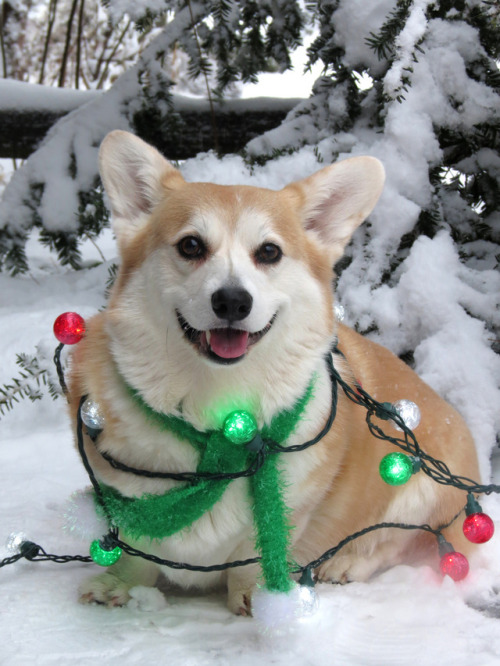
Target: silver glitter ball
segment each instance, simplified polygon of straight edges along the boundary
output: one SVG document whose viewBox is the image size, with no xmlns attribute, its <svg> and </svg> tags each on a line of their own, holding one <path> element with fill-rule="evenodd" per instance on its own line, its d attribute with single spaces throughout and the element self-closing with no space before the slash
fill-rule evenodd
<svg viewBox="0 0 500 666">
<path fill-rule="evenodd" d="M 83 403 L 81 410 L 81 417 L 84 424 L 89 428 L 97 430 L 103 430 L 105 423 L 105 418 L 100 407 L 99 403 L 89 398 Z"/>
<path fill-rule="evenodd" d="M 419 425 L 421 418 L 420 410 L 417 404 L 409 400 L 401 399 L 392 404 L 393 406 L 409 429 L 414 430 Z M 403 430 L 394 422 L 391 423 L 397 430 Z"/>
<path fill-rule="evenodd" d="M 337 321 L 341 322 L 344 320 L 345 316 L 345 308 L 341 305 L 337 303 L 335 303 L 334 308 L 334 314 L 336 318 Z"/>
<path fill-rule="evenodd" d="M 315 587 L 311 587 L 306 585 L 299 585 L 299 605 L 297 615 L 299 617 L 308 617 L 313 615 L 317 612 L 319 604 L 318 596 Z"/>
<path fill-rule="evenodd" d="M 5 546 L 8 552 L 14 555 L 19 553 L 22 543 L 28 540 L 26 535 L 22 532 L 12 532 L 7 538 Z"/>
</svg>

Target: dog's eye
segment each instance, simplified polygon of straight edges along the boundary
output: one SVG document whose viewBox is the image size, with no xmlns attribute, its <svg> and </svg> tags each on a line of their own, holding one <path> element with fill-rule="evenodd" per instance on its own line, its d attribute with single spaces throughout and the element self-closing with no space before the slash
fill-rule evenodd
<svg viewBox="0 0 500 666">
<path fill-rule="evenodd" d="M 256 250 L 255 254 L 255 258 L 258 263 L 269 264 L 277 263 L 281 259 L 282 255 L 282 251 L 280 247 L 273 243 L 264 243 Z"/>
<path fill-rule="evenodd" d="M 206 248 L 201 239 L 195 236 L 187 236 L 181 239 L 177 244 L 178 253 L 185 259 L 200 259 L 204 257 L 206 253 Z"/>
</svg>

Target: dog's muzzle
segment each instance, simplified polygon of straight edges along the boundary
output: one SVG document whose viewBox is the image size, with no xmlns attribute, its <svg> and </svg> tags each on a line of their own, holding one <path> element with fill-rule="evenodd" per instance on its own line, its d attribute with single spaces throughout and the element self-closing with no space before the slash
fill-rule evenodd
<svg viewBox="0 0 500 666">
<path fill-rule="evenodd" d="M 232 364 L 242 359 L 251 347 L 261 340 L 271 328 L 276 318 L 276 313 L 264 328 L 257 332 L 251 332 L 230 326 L 201 331 L 192 327 L 177 309 L 176 316 L 185 338 L 200 354 L 220 364 Z"/>
</svg>

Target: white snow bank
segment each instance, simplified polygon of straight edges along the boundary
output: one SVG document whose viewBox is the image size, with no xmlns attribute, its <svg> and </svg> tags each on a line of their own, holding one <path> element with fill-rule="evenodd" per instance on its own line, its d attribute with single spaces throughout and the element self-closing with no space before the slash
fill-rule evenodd
<svg viewBox="0 0 500 666">
<path fill-rule="evenodd" d="M 14 110 L 19 112 L 31 110 L 58 112 L 69 112 L 103 94 L 99 91 L 73 90 L 23 82 L 10 79 L 0 79 L 0 110 Z"/>
</svg>

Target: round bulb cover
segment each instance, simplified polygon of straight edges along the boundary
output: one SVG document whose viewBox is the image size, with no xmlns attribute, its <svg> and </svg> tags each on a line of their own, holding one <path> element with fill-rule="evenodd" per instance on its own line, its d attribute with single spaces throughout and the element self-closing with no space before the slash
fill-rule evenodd
<svg viewBox="0 0 500 666">
<path fill-rule="evenodd" d="M 22 532 L 13 532 L 8 536 L 5 544 L 7 551 L 13 554 L 17 554 L 20 553 L 22 544 L 28 540 L 27 536 Z"/>
<path fill-rule="evenodd" d="M 258 431 L 258 426 L 256 421 L 252 414 L 244 410 L 238 410 L 230 413 L 225 419 L 223 427 L 223 434 L 228 440 L 236 444 L 245 444 L 253 440 Z"/>
<path fill-rule="evenodd" d="M 481 512 L 471 514 L 466 517 L 463 524 L 463 532 L 467 539 L 473 543 L 479 544 L 487 542 L 492 538 L 494 531 L 494 524 L 491 518 L 486 514 Z"/>
<path fill-rule="evenodd" d="M 64 344 L 70 345 L 78 343 L 81 340 L 85 333 L 85 321 L 80 315 L 74 312 L 65 312 L 57 317 L 53 325 L 54 334 L 58 341 Z"/>
<path fill-rule="evenodd" d="M 462 554 L 455 551 L 447 553 L 441 557 L 440 564 L 440 569 L 443 575 L 448 575 L 456 582 L 464 579 L 467 575 L 469 571 L 469 563 L 466 557 Z"/>
<path fill-rule="evenodd" d="M 311 587 L 304 585 L 300 585 L 298 592 L 300 603 L 297 612 L 297 617 L 308 617 L 315 614 L 317 612 L 319 605 L 319 599 L 315 587 Z"/>
<path fill-rule="evenodd" d="M 379 466 L 379 472 L 381 477 L 385 483 L 396 486 L 405 484 L 411 477 L 413 473 L 413 465 L 409 456 L 399 452 L 393 452 L 383 457 Z"/>
<path fill-rule="evenodd" d="M 100 566 L 107 567 L 117 562 L 120 558 L 122 554 L 122 549 L 118 546 L 117 546 L 111 550 L 104 548 L 100 540 L 96 539 L 91 543 L 90 550 L 90 555 L 93 561 Z"/>
<path fill-rule="evenodd" d="M 82 405 L 80 410 L 83 423 L 89 428 L 100 430 L 104 429 L 105 422 L 105 418 L 98 402 L 88 398 Z"/>
<path fill-rule="evenodd" d="M 341 322 L 344 320 L 345 316 L 345 307 L 337 303 L 335 303 L 334 308 L 334 314 L 337 321 Z"/>
<path fill-rule="evenodd" d="M 414 430 L 419 425 L 421 418 L 420 410 L 417 404 L 409 400 L 403 399 L 393 402 L 393 407 L 399 415 L 409 430 Z M 393 421 L 392 424 L 394 428 L 401 431 L 402 429 L 397 423 Z"/>
</svg>

